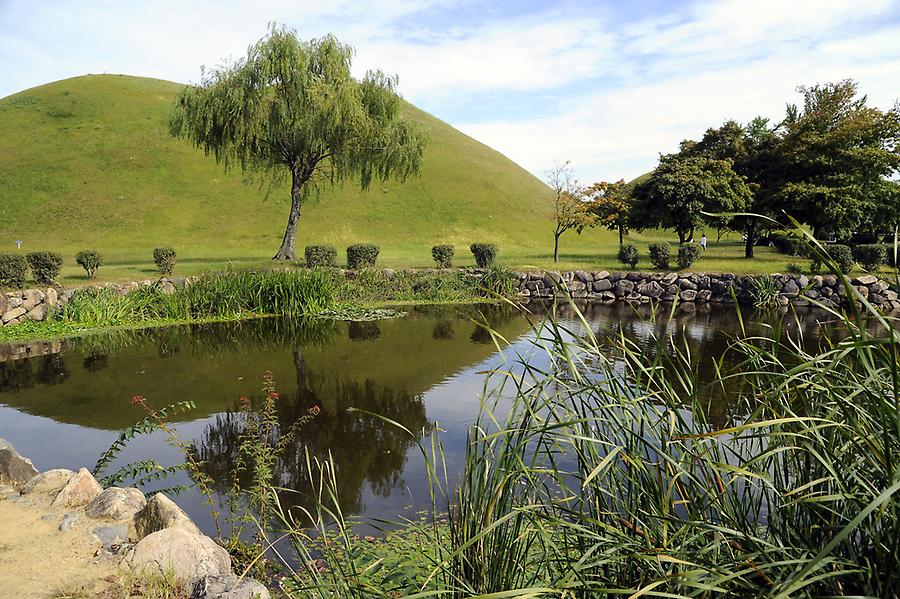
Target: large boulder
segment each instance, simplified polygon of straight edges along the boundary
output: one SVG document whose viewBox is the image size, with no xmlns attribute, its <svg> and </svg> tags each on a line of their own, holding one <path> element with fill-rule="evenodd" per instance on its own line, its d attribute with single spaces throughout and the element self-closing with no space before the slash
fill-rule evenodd
<svg viewBox="0 0 900 599">
<path fill-rule="evenodd" d="M 232 575 L 225 576 L 206 576 L 196 581 L 192 590 L 191 599 L 270 599 L 270 594 L 267 588 L 256 580 L 249 578 L 242 578 Z"/>
<path fill-rule="evenodd" d="M 117 521 L 131 519 L 146 506 L 147 501 L 143 493 L 135 488 L 124 488 L 112 487 L 105 490 L 88 504 L 85 510 L 87 516 L 97 519 L 105 519 Z"/>
<path fill-rule="evenodd" d="M 22 494 L 38 494 L 55 495 L 67 484 L 74 474 L 73 471 L 66 469 L 53 469 L 37 475 L 30 479 L 24 486 L 22 490 Z"/>
<path fill-rule="evenodd" d="M 4 439 L 0 438 L 0 482 L 16 484 L 25 483 L 39 473 L 30 460 L 20 455 L 15 449 L 12 444 Z"/>
<path fill-rule="evenodd" d="M 62 508 L 67 507 L 80 507 L 85 506 L 92 502 L 96 497 L 102 493 L 103 489 L 87 469 L 82 468 L 74 474 L 56 496 L 51 504 L 52 507 Z"/>
<path fill-rule="evenodd" d="M 203 534 L 183 510 L 164 494 L 158 493 L 152 497 L 140 511 L 134 517 L 135 530 L 139 539 L 168 528 L 177 527 L 182 528 L 192 534 L 198 535 Z"/>
<path fill-rule="evenodd" d="M 231 574 L 231 560 L 228 552 L 207 536 L 194 534 L 181 527 L 173 527 L 155 532 L 143 538 L 135 545 L 131 565 L 137 572 L 173 572 L 178 579 L 191 582 L 205 576 L 225 576 Z"/>
<path fill-rule="evenodd" d="M 3 324 L 7 324 L 16 320 L 27 313 L 27 310 L 21 307 L 17 307 L 10 309 L 0 317 L 0 322 L 1 320 Z"/>
</svg>

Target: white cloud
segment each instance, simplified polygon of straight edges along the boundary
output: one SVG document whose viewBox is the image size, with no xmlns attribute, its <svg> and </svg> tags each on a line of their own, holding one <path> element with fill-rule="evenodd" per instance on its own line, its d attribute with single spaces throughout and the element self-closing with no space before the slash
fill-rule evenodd
<svg viewBox="0 0 900 599">
<path fill-rule="evenodd" d="M 262 35 L 271 21 L 288 24 L 306 38 L 331 32 L 357 48 L 356 73 L 375 66 L 400 76 L 400 92 L 473 136 L 500 150 L 539 176 L 555 160 L 571 159 L 583 180 L 629 178 L 651 169 L 659 152 L 673 151 L 681 139 L 696 136 L 727 117 L 746 121 L 757 114 L 780 117 L 785 102 L 796 98 L 795 85 L 853 77 L 876 106 L 889 107 L 900 92 L 900 5 L 896 0 L 726 0 L 676 4 L 667 14 L 630 22 L 619 21 L 601 7 L 550 3 L 538 14 L 496 16 L 497 5 L 473 6 L 474 0 L 381 0 L 375 4 L 348 0 L 218 0 L 174 1 L 63 0 L 53 3 L 30 0 L 0 0 L 0 96 L 49 81 L 90 72 L 118 72 L 185 81 L 198 81 L 201 67 L 243 55 L 247 46 Z M 443 27 L 435 15 L 450 14 L 461 7 L 476 15 Z"/>
</svg>

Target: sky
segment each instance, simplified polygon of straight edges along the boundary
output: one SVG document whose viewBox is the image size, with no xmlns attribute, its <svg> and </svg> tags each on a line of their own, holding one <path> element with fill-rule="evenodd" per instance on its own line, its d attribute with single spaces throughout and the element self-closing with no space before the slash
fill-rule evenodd
<svg viewBox="0 0 900 599">
<path fill-rule="evenodd" d="M 338 0 L 0 0 L 0 97 L 41 84 L 86 73 L 124 73 L 189 83 L 200 81 L 202 65 L 216 66 L 239 57 L 276 22 L 293 29 L 304 39 L 332 33 L 356 49 L 353 70 L 358 76 L 375 67 L 400 77 L 399 91 L 404 98 L 508 156 L 540 178 L 555 163 L 570 160 L 581 182 L 630 179 L 654 168 L 660 153 L 676 151 L 680 140 L 700 137 L 705 129 L 732 118 L 745 123 L 759 114 L 780 121 L 786 103 L 798 101 L 797 87 L 849 78 L 856 79 L 872 105 L 888 110 L 900 97 L 900 0 L 790 0 L 602 1 Z"/>
</svg>

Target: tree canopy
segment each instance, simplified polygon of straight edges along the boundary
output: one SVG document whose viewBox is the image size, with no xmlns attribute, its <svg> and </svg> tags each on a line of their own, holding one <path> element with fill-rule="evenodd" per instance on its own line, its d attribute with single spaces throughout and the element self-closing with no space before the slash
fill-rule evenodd
<svg viewBox="0 0 900 599">
<path fill-rule="evenodd" d="M 291 183 L 291 207 L 283 241 L 274 259 L 294 259 L 296 231 L 302 205 L 321 185 L 336 185 L 355 178 L 363 189 L 368 188 L 373 179 L 384 180 L 395 177 L 401 180 L 419 171 L 424 148 L 424 137 L 411 122 L 400 114 L 401 101 L 396 92 L 397 79 L 372 70 L 357 82 L 351 75 L 352 48 L 331 36 L 304 41 L 283 27 L 272 27 L 270 33 L 250 48 L 246 57 L 229 66 L 206 73 L 199 85 L 186 87 L 178 97 L 170 124 L 171 134 L 188 139 L 227 168 L 237 165 L 246 173 L 275 185 L 287 178 Z"/>
<path fill-rule="evenodd" d="M 559 241 L 562 234 L 569 230 L 575 230 L 580 234 L 585 228 L 594 226 L 597 220 L 597 215 L 591 210 L 591 204 L 585 196 L 584 190 L 574 177 L 574 173 L 568 161 L 557 165 L 547 172 L 547 183 L 553 192 L 555 213 L 554 248 L 554 262 L 558 261 L 559 251 Z"/>
<path fill-rule="evenodd" d="M 591 203 L 591 210 L 597 217 L 597 224 L 605 227 L 609 230 L 617 230 L 619 234 L 619 244 L 622 245 L 629 230 L 629 216 L 631 208 L 631 192 L 623 179 L 613 183 L 602 181 L 596 183 L 586 190 L 586 197 Z"/>
<path fill-rule="evenodd" d="M 655 228 L 673 228 L 682 244 L 693 238 L 695 228 L 714 222 L 703 212 L 743 212 L 751 199 L 751 192 L 743 178 L 734 172 L 731 160 L 718 160 L 702 156 L 687 156 L 679 154 L 662 155 L 659 165 L 648 179 L 635 187 L 630 218 L 631 225 L 638 229 Z"/>
<path fill-rule="evenodd" d="M 849 79 L 835 83 L 798 88 L 803 97 L 802 108 L 789 104 L 783 127 L 781 150 L 789 167 L 778 197 L 791 215 L 809 225 L 817 235 L 847 238 L 857 232 L 882 233 L 894 228 L 900 218 L 900 184 L 894 178 L 900 169 L 900 106 L 886 112 L 867 106 L 867 97 L 858 95 L 858 85 Z"/>
</svg>

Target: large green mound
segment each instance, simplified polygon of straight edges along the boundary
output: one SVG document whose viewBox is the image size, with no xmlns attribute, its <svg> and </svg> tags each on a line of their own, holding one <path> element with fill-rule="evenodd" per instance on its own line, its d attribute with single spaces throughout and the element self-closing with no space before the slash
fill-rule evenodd
<svg viewBox="0 0 900 599">
<path fill-rule="evenodd" d="M 0 252 L 12 248 L 14 239 L 24 240 L 23 250 L 51 249 L 64 252 L 70 264 L 76 250 L 90 248 L 104 252 L 108 264 L 130 262 L 148 256 L 148 250 L 158 245 L 176 246 L 182 259 L 255 261 L 273 255 L 279 244 L 288 211 L 287 189 L 276 188 L 266 197 L 266 187 L 245 182 L 239 170 L 225 173 L 220 165 L 188 143 L 171 138 L 166 130 L 169 111 L 180 84 L 132 76 L 92 75 L 64 80 L 24 91 L 0 100 Z M 355 241 L 380 243 L 384 262 L 428 264 L 432 244 L 455 243 L 462 255 L 471 241 L 493 241 L 502 246 L 547 246 L 546 239 L 534 240 L 535 231 L 550 230 L 552 204 L 547 200 L 547 188 L 536 178 L 499 153 L 408 104 L 407 112 L 427 132 L 428 142 L 421 176 L 404 182 L 375 183 L 366 193 L 353 184 L 325 192 L 304 207 L 297 243 L 299 249 L 310 243 L 330 243 L 340 248 Z"/>
</svg>

